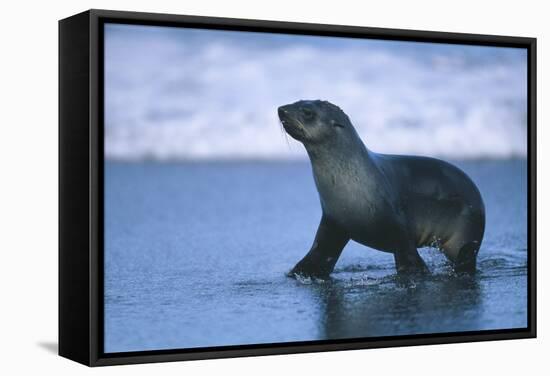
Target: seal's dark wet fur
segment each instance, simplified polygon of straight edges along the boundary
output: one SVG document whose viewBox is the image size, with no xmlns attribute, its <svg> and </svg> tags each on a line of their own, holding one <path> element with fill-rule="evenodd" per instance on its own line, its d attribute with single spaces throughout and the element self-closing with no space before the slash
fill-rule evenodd
<svg viewBox="0 0 550 376">
<path fill-rule="evenodd" d="M 293 268 L 289 274 L 320 278 L 326 278 L 332 271 L 344 247 L 350 239 L 375 249 L 393 253 L 398 272 L 426 273 L 428 269 L 417 251 L 419 247 L 435 245 L 442 250 L 457 271 L 474 272 L 477 254 L 483 237 L 485 224 L 485 209 L 479 190 L 467 175 L 458 168 L 442 160 L 426 157 L 391 155 L 375 153 L 366 148 L 354 128 L 348 116 L 337 106 L 326 101 L 304 100 L 278 108 L 279 117 L 286 132 L 304 145 L 311 161 L 314 178 L 319 194 L 323 215 L 313 244 L 307 255 Z"/>
</svg>

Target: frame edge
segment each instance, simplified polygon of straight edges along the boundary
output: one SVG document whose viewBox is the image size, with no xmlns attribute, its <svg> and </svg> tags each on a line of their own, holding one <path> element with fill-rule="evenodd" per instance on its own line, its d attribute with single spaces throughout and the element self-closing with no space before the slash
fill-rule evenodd
<svg viewBox="0 0 550 376">
<path fill-rule="evenodd" d="M 58 83 L 59 117 L 59 245 L 58 253 L 59 273 L 58 289 L 59 297 L 58 305 L 59 313 L 58 331 L 59 355 L 86 365 L 90 365 L 90 323 L 89 318 L 90 306 L 89 291 L 91 282 L 89 264 L 90 247 L 88 226 L 90 221 L 88 204 L 89 192 L 89 156 L 88 152 L 89 136 L 89 93 L 88 89 L 90 80 L 89 63 L 90 54 L 89 45 L 89 10 L 59 21 L 58 37 L 59 41 L 59 79 Z"/>
</svg>

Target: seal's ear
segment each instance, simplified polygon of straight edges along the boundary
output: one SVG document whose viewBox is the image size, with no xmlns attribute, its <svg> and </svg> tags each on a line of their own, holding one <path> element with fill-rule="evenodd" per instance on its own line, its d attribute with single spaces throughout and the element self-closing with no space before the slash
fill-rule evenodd
<svg viewBox="0 0 550 376">
<path fill-rule="evenodd" d="M 340 123 L 335 120 L 331 120 L 330 122 L 332 126 L 343 128 L 344 128 L 344 125 Z"/>
</svg>

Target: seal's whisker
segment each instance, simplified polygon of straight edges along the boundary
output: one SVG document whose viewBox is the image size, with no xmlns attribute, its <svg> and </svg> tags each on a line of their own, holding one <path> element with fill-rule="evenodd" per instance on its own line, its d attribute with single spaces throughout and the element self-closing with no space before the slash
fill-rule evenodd
<svg viewBox="0 0 550 376">
<path fill-rule="evenodd" d="M 282 133 L 283 133 L 287 146 L 290 150 L 291 146 L 290 148 L 290 143 L 289 141 L 287 132 L 285 130 L 283 125 L 281 121 L 279 121 L 280 128 Z"/>
</svg>

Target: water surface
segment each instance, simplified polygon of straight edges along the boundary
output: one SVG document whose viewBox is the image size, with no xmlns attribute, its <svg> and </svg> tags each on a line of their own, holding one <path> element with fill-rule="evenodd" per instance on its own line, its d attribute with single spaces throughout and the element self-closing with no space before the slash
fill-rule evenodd
<svg viewBox="0 0 550 376">
<path fill-rule="evenodd" d="M 527 183 L 526 160 L 457 162 L 479 186 L 486 205 L 487 227 L 478 262 L 479 273 L 473 278 L 455 275 L 437 249 L 422 249 L 421 253 L 433 274 L 420 280 L 404 281 L 395 275 L 393 256 L 350 242 L 343 253 L 329 282 L 289 279 L 284 275 L 309 249 L 322 213 L 308 162 L 273 162 L 129 163 L 105 162 L 105 352 L 115 352 L 381 336 L 527 327 Z"/>
</svg>

